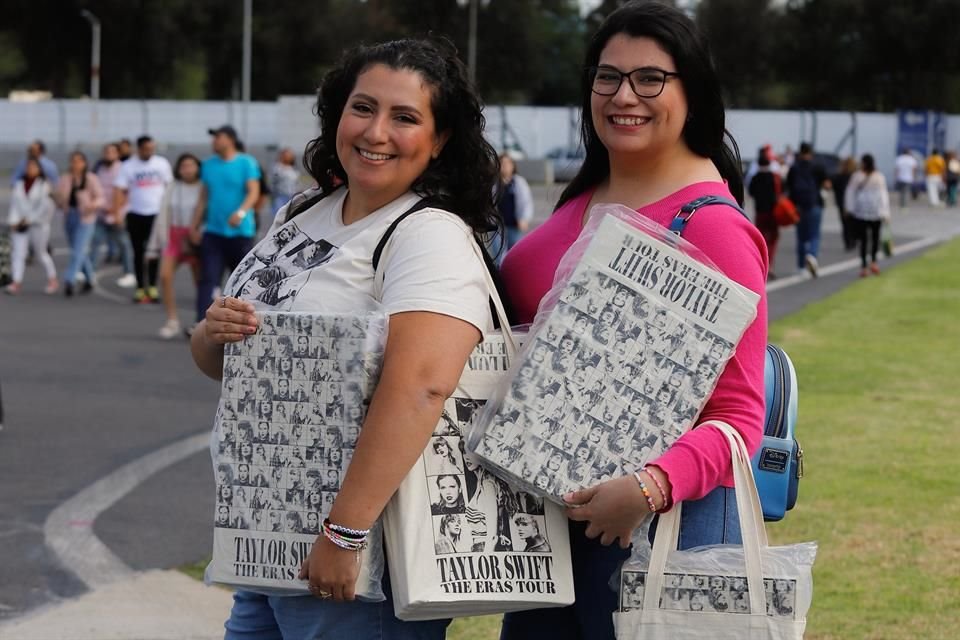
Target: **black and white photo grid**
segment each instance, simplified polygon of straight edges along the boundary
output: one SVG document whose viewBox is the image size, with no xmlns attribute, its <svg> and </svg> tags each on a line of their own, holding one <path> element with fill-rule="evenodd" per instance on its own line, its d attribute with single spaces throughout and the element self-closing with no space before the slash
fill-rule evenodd
<svg viewBox="0 0 960 640">
<path fill-rule="evenodd" d="M 557 304 L 525 355 L 501 407 L 477 447 L 477 453 L 548 495 L 556 496 L 631 472 L 663 451 L 688 428 L 700 410 L 735 347 L 733 343 L 672 311 L 641 290 L 633 289 L 596 269 L 579 269 L 564 288 Z"/>
<path fill-rule="evenodd" d="M 454 397 L 447 401 L 442 417 L 425 451 L 424 466 L 426 486 L 429 497 L 436 554 L 508 552 L 550 553 L 551 549 L 542 500 L 512 487 L 479 464 L 475 456 L 465 451 L 464 435 L 469 429 L 475 414 L 485 401 Z"/>
<path fill-rule="evenodd" d="M 666 610 L 745 614 L 750 612 L 748 580 L 742 576 L 701 575 L 668 573 L 664 575 L 664 584 L 659 606 Z M 796 580 L 764 578 L 767 616 L 795 619 Z M 622 574 L 620 611 L 627 612 L 641 609 L 643 605 L 646 572 L 626 570 Z"/>
<path fill-rule="evenodd" d="M 328 514 L 354 450 L 376 376 L 386 319 L 373 315 L 360 316 L 263 313 L 257 334 L 225 347 L 223 384 L 215 431 L 216 489 L 216 527 L 275 533 L 319 534 L 321 523 Z"/>
</svg>

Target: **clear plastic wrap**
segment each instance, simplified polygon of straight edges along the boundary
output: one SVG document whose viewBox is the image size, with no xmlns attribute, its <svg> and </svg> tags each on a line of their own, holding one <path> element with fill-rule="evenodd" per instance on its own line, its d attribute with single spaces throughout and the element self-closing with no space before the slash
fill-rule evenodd
<svg viewBox="0 0 960 640">
<path fill-rule="evenodd" d="M 629 473 L 659 455 L 693 425 L 744 331 L 755 318 L 758 295 L 724 276 L 699 249 L 633 210 L 621 205 L 601 204 L 593 208 L 588 224 L 560 262 L 553 286 L 542 301 L 526 344 L 468 435 L 468 448 L 524 488 L 559 502 L 564 493 Z"/>
<path fill-rule="evenodd" d="M 737 432 L 728 425 L 721 423 L 717 426 L 723 431 L 731 447 L 738 511 L 743 544 L 705 546 L 683 551 L 676 551 L 682 503 L 661 517 L 653 547 L 636 544 L 632 555 L 620 571 L 620 607 L 614 618 L 618 640 L 699 640 L 704 637 L 726 640 L 755 639 L 800 640 L 804 634 L 806 615 L 813 599 L 812 567 L 818 547 L 814 542 L 772 547 L 768 543 L 756 486 L 745 445 Z"/>
<path fill-rule="evenodd" d="M 307 582 L 296 579 L 302 562 L 306 559 L 328 513 L 348 467 L 379 373 L 387 335 L 387 314 L 380 312 L 356 314 L 258 312 L 259 331 L 240 342 L 225 345 L 223 382 L 211 444 L 211 454 L 216 477 L 213 556 L 205 574 L 206 581 L 274 595 L 308 595 Z M 369 536 L 356 589 L 358 599 L 383 601 L 381 582 L 383 572 L 382 525 L 378 522 Z"/>
</svg>

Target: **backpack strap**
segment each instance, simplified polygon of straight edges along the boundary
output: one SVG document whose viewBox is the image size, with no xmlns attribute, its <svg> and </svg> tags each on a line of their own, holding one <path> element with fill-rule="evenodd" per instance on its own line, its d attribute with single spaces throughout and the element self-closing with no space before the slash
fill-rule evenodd
<svg viewBox="0 0 960 640">
<path fill-rule="evenodd" d="M 719 204 L 729 206 L 735 209 L 745 217 L 748 217 L 742 207 L 734 201 L 720 196 L 711 195 L 707 195 L 696 199 L 684 205 L 677 213 L 669 226 L 669 230 L 677 236 L 681 236 L 687 224 L 699 208 L 710 205 Z"/>
<path fill-rule="evenodd" d="M 304 212 L 312 207 L 327 195 L 321 189 L 317 188 L 301 192 L 293 196 L 293 197 L 288 205 L 284 220 L 284 224 L 296 216 Z"/>
<path fill-rule="evenodd" d="M 420 210 L 437 205 L 429 198 L 423 198 L 409 209 L 400 215 L 390 224 L 381 237 L 373 252 L 371 261 L 375 277 L 384 251 L 387 244 L 401 222 Z M 507 317 L 511 323 L 515 322 L 515 315 L 506 295 L 506 289 L 495 263 L 483 243 L 474 235 L 474 240 L 478 246 L 486 268 L 492 279 Z M 500 329 L 499 315 L 497 311 L 496 304 L 491 296 L 490 303 L 495 328 Z"/>
<path fill-rule="evenodd" d="M 387 244 L 399 225 L 401 223 L 411 215 L 421 210 L 432 206 L 432 201 L 428 198 L 423 198 L 416 203 L 409 209 L 400 215 L 390 224 L 381 237 L 372 255 L 372 267 L 375 273 L 378 269 L 381 258 Z"/>
</svg>

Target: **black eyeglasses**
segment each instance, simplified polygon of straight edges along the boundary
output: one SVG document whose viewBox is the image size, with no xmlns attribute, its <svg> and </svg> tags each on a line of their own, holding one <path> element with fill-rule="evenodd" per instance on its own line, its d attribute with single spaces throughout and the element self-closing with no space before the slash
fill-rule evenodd
<svg viewBox="0 0 960 640">
<path fill-rule="evenodd" d="M 663 91 L 667 80 L 672 77 L 680 77 L 679 73 L 666 71 L 652 67 L 643 67 L 624 73 L 613 67 L 607 66 L 597 66 L 588 69 L 591 79 L 591 88 L 594 93 L 605 96 L 615 95 L 619 90 L 624 78 L 626 78 L 632 90 L 640 98 L 654 98 L 659 96 Z"/>
</svg>

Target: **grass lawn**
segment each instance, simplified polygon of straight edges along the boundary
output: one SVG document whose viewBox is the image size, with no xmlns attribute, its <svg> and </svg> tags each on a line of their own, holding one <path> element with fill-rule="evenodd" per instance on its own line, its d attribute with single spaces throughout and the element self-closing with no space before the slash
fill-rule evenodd
<svg viewBox="0 0 960 640">
<path fill-rule="evenodd" d="M 856 284 L 771 326 L 770 340 L 784 347 L 796 364 L 801 390 L 798 434 L 807 457 L 798 506 L 783 522 L 767 525 L 775 544 L 815 540 L 821 545 L 814 571 L 814 597 L 805 638 L 812 640 L 960 639 L 960 419 L 960 336 L 960 242 L 953 242 L 895 269 Z M 499 616 L 456 620 L 447 636 L 452 640 L 493 640 L 498 637 Z"/>
<path fill-rule="evenodd" d="M 880 276 L 863 281 L 772 326 L 770 340 L 783 346 L 795 361 L 800 383 L 799 435 L 807 458 L 798 506 L 783 522 L 767 527 L 774 541 L 818 540 L 820 548 L 814 572 L 814 601 L 808 617 L 807 639 L 960 638 L 960 405 L 960 328 L 960 243 L 953 242 Z"/>
</svg>

